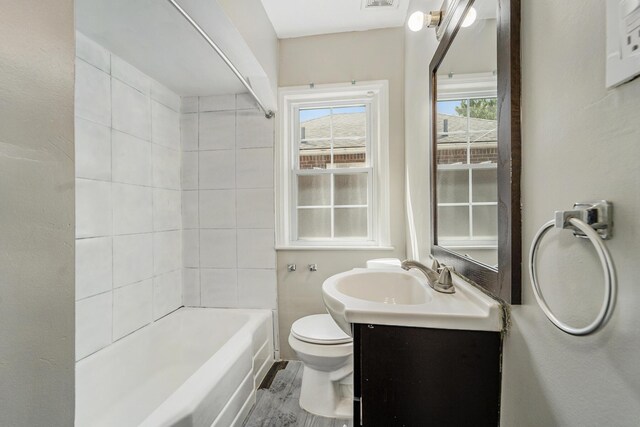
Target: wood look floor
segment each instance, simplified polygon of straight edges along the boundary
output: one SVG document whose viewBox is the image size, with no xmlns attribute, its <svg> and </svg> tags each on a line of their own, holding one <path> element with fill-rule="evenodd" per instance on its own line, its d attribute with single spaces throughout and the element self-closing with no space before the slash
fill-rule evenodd
<svg viewBox="0 0 640 427">
<path fill-rule="evenodd" d="M 244 423 L 244 427 L 353 427 L 353 420 L 339 420 L 312 415 L 300 408 L 299 403 L 302 375 L 303 371 L 301 362 L 293 361 L 287 364 L 286 368 L 278 371 L 268 389 L 258 389 L 257 394 L 257 403 L 247 417 Z"/>
</svg>

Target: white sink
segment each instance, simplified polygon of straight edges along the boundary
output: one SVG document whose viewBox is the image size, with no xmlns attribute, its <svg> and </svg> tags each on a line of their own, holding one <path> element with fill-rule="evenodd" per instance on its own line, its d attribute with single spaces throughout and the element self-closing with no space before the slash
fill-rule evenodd
<svg viewBox="0 0 640 427">
<path fill-rule="evenodd" d="M 351 324 L 356 323 L 466 330 L 500 331 L 502 326 L 500 304 L 457 276 L 453 277 L 456 293 L 446 294 L 436 292 L 427 285 L 426 280 L 418 270 L 405 271 L 399 268 L 381 269 L 366 269 L 358 268 L 329 277 L 322 285 L 323 298 L 328 311 L 337 323 L 346 333 L 351 334 Z"/>
</svg>

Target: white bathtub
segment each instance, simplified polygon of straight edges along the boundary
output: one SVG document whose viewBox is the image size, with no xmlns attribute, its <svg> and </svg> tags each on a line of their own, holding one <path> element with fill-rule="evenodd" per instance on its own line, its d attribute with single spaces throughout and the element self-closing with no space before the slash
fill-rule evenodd
<svg viewBox="0 0 640 427">
<path fill-rule="evenodd" d="M 270 310 L 253 310 L 183 308 L 76 363 L 76 426 L 106 426 L 110 427 L 141 426 L 155 427 L 166 426 L 208 426 L 226 427 L 240 425 L 255 402 L 255 390 L 273 362 L 272 314 Z"/>
</svg>

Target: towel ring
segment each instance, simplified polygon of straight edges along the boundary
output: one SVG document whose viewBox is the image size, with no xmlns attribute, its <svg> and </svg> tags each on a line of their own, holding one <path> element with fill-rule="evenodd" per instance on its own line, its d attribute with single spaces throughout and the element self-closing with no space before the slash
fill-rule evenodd
<svg viewBox="0 0 640 427">
<path fill-rule="evenodd" d="M 533 291 L 539 305 L 550 321 L 559 329 L 571 335 L 582 336 L 590 334 L 596 331 L 609 319 L 613 306 L 616 278 L 612 258 L 599 233 L 586 222 L 574 217 L 564 217 L 563 228 L 571 228 L 583 233 L 578 235 L 587 237 L 594 246 L 604 270 L 605 292 L 601 309 L 594 321 L 585 327 L 579 328 L 573 327 L 559 320 L 550 309 L 541 291 L 535 265 L 538 250 L 541 239 L 551 228 L 558 225 L 558 220 L 552 220 L 544 224 L 536 234 L 531 247 L 529 261 L 529 267 Z"/>
</svg>

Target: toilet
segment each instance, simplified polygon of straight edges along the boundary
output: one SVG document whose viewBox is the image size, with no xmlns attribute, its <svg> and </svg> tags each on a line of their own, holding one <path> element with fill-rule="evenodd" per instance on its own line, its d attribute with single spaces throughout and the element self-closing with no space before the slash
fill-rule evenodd
<svg viewBox="0 0 640 427">
<path fill-rule="evenodd" d="M 318 314 L 304 317 L 299 319 L 293 323 L 288 340 L 291 347 L 296 353 L 304 366 L 300 399 L 301 408 L 312 414 L 324 417 L 345 419 L 353 417 L 353 349 L 352 338 L 339 328 L 329 314 Z"/>
</svg>

